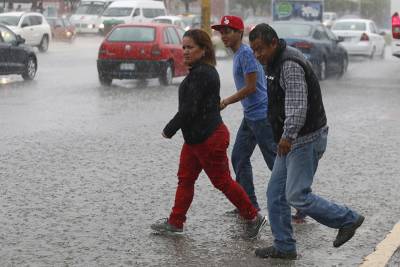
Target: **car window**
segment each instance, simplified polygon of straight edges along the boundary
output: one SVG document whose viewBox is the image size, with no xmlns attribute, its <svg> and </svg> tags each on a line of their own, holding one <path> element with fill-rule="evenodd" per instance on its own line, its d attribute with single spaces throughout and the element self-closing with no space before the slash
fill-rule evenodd
<svg viewBox="0 0 400 267">
<path fill-rule="evenodd" d="M 37 25 L 41 25 L 43 20 L 42 21 L 42 17 L 40 16 L 30 16 L 31 25 L 33 26 Z"/>
<path fill-rule="evenodd" d="M 133 10 L 133 8 L 116 7 L 113 7 L 106 9 L 103 14 L 103 16 L 108 17 L 123 17 L 130 16 Z"/>
<path fill-rule="evenodd" d="M 65 26 L 68 27 L 66 26 L 71 26 L 72 25 L 68 19 L 64 18 L 63 21 Z"/>
<path fill-rule="evenodd" d="M 0 16 L 0 23 L 5 25 L 12 26 L 17 26 L 20 20 L 20 17 L 18 16 Z"/>
<path fill-rule="evenodd" d="M 344 21 L 340 22 L 336 22 L 334 26 L 333 25 L 332 30 L 342 30 L 359 31 L 365 31 L 366 29 L 366 23 L 362 22 L 348 21 Z"/>
<path fill-rule="evenodd" d="M 276 31 L 277 32 L 279 37 L 285 38 L 296 37 L 306 37 L 311 36 L 313 27 L 310 25 L 303 24 L 283 23 L 282 24 L 279 23 L 271 25 Z"/>
<path fill-rule="evenodd" d="M 5 43 L 12 43 L 16 42 L 16 36 L 9 30 L 5 28 L 1 27 L 0 28 L 0 33 L 2 38 Z"/>
<path fill-rule="evenodd" d="M 132 16 L 133 17 L 135 17 L 140 15 L 140 9 L 138 8 L 136 9 L 135 10 Z"/>
<path fill-rule="evenodd" d="M 178 35 L 173 27 L 168 27 L 168 29 L 167 30 L 173 44 L 180 44 L 180 39 Z"/>
<path fill-rule="evenodd" d="M 334 33 L 331 32 L 333 31 L 328 30 L 330 29 L 325 28 L 325 31 L 329 38 L 329 39 L 333 40 L 337 40 L 337 38 Z"/>
<path fill-rule="evenodd" d="M 143 15 L 144 17 L 149 18 L 156 18 L 154 17 L 165 15 L 165 10 L 163 9 L 148 8 L 144 8 L 142 9 Z"/>
<path fill-rule="evenodd" d="M 177 31 L 181 41 L 182 41 L 184 33 L 185 33 L 185 30 L 181 29 L 182 28 L 177 28 Z"/>
<path fill-rule="evenodd" d="M 169 40 L 171 39 L 170 38 L 167 32 L 167 29 L 164 29 L 163 32 L 163 43 L 165 44 L 169 44 L 173 42 Z"/>
<path fill-rule="evenodd" d="M 147 42 L 153 42 L 155 39 L 155 28 L 151 27 L 116 27 L 111 33 L 108 37 L 107 40 L 113 42 Z"/>
<path fill-rule="evenodd" d="M 329 39 L 328 35 L 327 35 L 322 27 L 318 26 L 315 31 L 313 35 L 313 37 L 317 40 L 329 40 Z"/>
<path fill-rule="evenodd" d="M 21 26 L 28 27 L 26 26 L 31 26 L 31 21 L 29 16 L 26 16 L 25 18 L 24 16 Z"/>
</svg>

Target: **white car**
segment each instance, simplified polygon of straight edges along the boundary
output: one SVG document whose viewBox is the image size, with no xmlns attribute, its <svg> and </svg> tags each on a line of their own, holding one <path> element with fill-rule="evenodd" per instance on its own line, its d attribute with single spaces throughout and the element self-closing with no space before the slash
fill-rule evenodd
<svg viewBox="0 0 400 267">
<path fill-rule="evenodd" d="M 323 15 L 323 23 L 325 26 L 326 27 L 330 29 L 336 20 L 337 18 L 337 14 L 334 12 L 324 12 Z"/>
<path fill-rule="evenodd" d="M 161 23 L 177 25 L 183 29 L 188 30 L 190 27 L 190 25 L 187 25 L 183 18 L 180 16 L 158 16 L 153 19 L 154 22 Z"/>
<path fill-rule="evenodd" d="M 376 55 L 378 55 L 383 58 L 385 53 L 385 41 L 383 36 L 386 33 L 379 33 L 377 28 L 375 24 L 372 20 L 362 19 L 341 19 L 336 21 L 331 30 L 338 38 L 343 39 L 342 46 L 345 47 L 349 55 L 362 56 L 366 56 L 372 58 Z"/>
<path fill-rule="evenodd" d="M 5 25 L 15 33 L 19 35 L 25 39 L 25 43 L 29 45 L 38 47 L 39 51 L 44 52 L 48 51 L 49 44 L 51 40 L 51 29 L 48 23 L 43 15 L 39 13 L 33 12 L 9 12 L 0 14 L 0 23 Z"/>
</svg>

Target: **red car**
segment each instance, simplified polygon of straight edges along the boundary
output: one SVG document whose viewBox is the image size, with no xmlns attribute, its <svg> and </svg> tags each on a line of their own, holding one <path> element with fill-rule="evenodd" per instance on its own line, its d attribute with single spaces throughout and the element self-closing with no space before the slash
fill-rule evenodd
<svg viewBox="0 0 400 267">
<path fill-rule="evenodd" d="M 122 24 L 115 26 L 109 34 L 105 38 L 99 49 L 97 65 L 99 80 L 102 85 L 110 85 L 113 79 L 137 79 L 158 78 L 161 85 L 171 85 L 173 77 L 183 76 L 187 74 L 187 69 L 183 61 L 182 36 L 184 31 L 180 28 L 174 25 L 151 23 L 139 24 Z"/>
</svg>

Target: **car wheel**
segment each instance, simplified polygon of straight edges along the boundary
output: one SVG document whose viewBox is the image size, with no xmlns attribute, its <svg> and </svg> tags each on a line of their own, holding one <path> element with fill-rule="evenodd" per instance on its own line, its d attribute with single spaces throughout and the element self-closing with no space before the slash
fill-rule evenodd
<svg viewBox="0 0 400 267">
<path fill-rule="evenodd" d="M 327 69 L 326 61 L 327 60 L 323 59 L 320 64 L 319 71 L 319 80 L 322 81 L 326 79 Z"/>
<path fill-rule="evenodd" d="M 47 35 L 44 35 L 42 38 L 42 39 L 40 43 L 39 47 L 38 47 L 40 52 L 46 52 L 48 50 L 49 44 L 49 39 Z"/>
<path fill-rule="evenodd" d="M 37 63 L 35 58 L 31 56 L 30 56 L 27 61 L 25 65 L 25 69 L 23 73 L 22 74 L 23 79 L 26 80 L 33 80 L 36 74 L 37 68 Z"/>
<path fill-rule="evenodd" d="M 100 83 L 100 84 L 106 86 L 110 86 L 112 82 L 112 78 L 109 77 L 105 75 L 101 72 L 99 72 L 99 77 L 98 75 Z"/>
<path fill-rule="evenodd" d="M 167 62 L 164 68 L 163 72 L 159 78 L 160 85 L 167 86 L 172 84 L 173 74 L 173 65 L 169 62 Z"/>
<path fill-rule="evenodd" d="M 348 65 L 348 60 L 347 56 L 345 56 L 342 61 L 341 66 L 341 68 L 337 76 L 337 78 L 341 78 L 345 73 L 347 71 Z"/>
</svg>

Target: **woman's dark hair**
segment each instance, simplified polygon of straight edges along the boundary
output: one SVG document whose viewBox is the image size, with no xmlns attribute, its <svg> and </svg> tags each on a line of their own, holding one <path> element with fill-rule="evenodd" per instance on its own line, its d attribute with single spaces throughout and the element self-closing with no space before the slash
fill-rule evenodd
<svg viewBox="0 0 400 267">
<path fill-rule="evenodd" d="M 214 66 L 216 65 L 216 60 L 215 53 L 212 42 L 209 35 L 204 31 L 200 29 L 192 29 L 187 31 L 186 31 L 183 36 L 183 37 L 187 37 L 192 39 L 197 46 L 198 46 L 205 51 L 205 55 L 200 59 L 200 61 L 211 65 Z"/>
<path fill-rule="evenodd" d="M 249 41 L 251 41 L 251 42 L 259 38 L 260 39 L 266 44 L 272 44 L 272 42 L 274 38 L 278 40 L 279 40 L 278 36 L 275 30 L 269 25 L 265 23 L 261 23 L 261 24 L 256 25 L 253 30 L 250 31 L 249 36 Z"/>
</svg>

